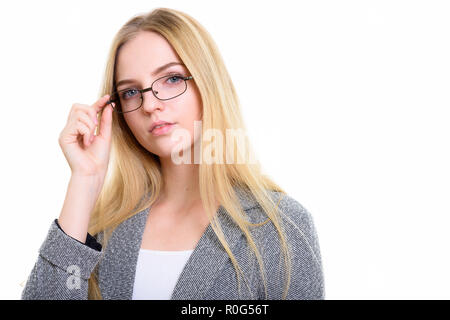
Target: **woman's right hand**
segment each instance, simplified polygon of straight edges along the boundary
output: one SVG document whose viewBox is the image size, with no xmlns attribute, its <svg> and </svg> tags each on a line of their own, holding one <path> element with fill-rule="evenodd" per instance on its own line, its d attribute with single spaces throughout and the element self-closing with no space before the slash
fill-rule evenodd
<svg viewBox="0 0 450 320">
<path fill-rule="evenodd" d="M 70 167 L 73 175 L 100 177 L 102 180 L 106 174 L 109 160 L 111 141 L 112 108 L 111 104 L 106 104 L 111 96 L 105 95 L 90 106 L 76 103 L 72 105 L 66 125 L 60 134 L 59 139 L 59 144 Z M 95 135 L 97 113 L 104 107 L 99 125 L 100 129 L 98 135 Z"/>
</svg>

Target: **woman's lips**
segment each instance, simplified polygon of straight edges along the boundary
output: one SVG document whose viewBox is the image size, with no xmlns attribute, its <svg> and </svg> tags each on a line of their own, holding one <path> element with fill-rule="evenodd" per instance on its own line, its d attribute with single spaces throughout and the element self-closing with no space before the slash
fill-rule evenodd
<svg viewBox="0 0 450 320">
<path fill-rule="evenodd" d="M 176 124 L 177 123 L 172 123 L 174 124 L 167 124 L 161 127 L 153 129 L 151 132 L 151 133 L 153 136 L 157 136 L 165 134 L 169 132 Z"/>
</svg>

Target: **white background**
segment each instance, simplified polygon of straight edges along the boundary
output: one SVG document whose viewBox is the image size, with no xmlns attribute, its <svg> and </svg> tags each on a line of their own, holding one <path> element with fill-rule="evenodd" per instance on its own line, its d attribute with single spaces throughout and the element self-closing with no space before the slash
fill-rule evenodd
<svg viewBox="0 0 450 320">
<path fill-rule="evenodd" d="M 217 43 L 240 97 L 250 139 L 266 173 L 312 213 L 318 234 L 324 266 L 327 299 L 450 299 L 449 217 L 450 165 L 449 139 L 450 65 L 450 5 L 445 1 L 122 1 L 2 1 L 0 5 L 0 69 L 2 154 L 1 158 L 0 299 L 18 299 L 53 219 L 59 216 L 71 172 L 57 142 L 73 103 L 92 104 L 98 97 L 108 50 L 115 32 L 132 16 L 161 6 L 181 10 L 191 15 L 207 28 Z"/>
</svg>

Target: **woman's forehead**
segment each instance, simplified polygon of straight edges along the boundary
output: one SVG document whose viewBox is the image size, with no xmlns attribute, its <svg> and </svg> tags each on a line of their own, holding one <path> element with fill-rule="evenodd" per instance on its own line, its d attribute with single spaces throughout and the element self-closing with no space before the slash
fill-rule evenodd
<svg viewBox="0 0 450 320">
<path fill-rule="evenodd" d="M 176 62 L 183 63 L 169 43 L 162 37 L 152 32 L 147 34 L 139 35 L 123 45 L 119 50 L 116 62 L 116 74 L 118 77 L 126 77 L 130 72 L 130 76 L 144 71 L 148 74 L 150 74 L 162 66 L 170 62 Z M 182 69 L 182 65 L 177 67 Z"/>
</svg>

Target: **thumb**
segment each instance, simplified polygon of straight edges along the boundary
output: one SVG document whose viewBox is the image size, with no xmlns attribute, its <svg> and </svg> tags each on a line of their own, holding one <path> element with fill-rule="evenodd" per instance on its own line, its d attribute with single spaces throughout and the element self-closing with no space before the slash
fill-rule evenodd
<svg viewBox="0 0 450 320">
<path fill-rule="evenodd" d="M 108 104 L 103 110 L 101 120 L 100 132 L 99 135 L 100 135 L 108 141 L 110 140 L 111 136 L 112 119 L 112 115 L 114 103 L 110 104 Z"/>
</svg>

